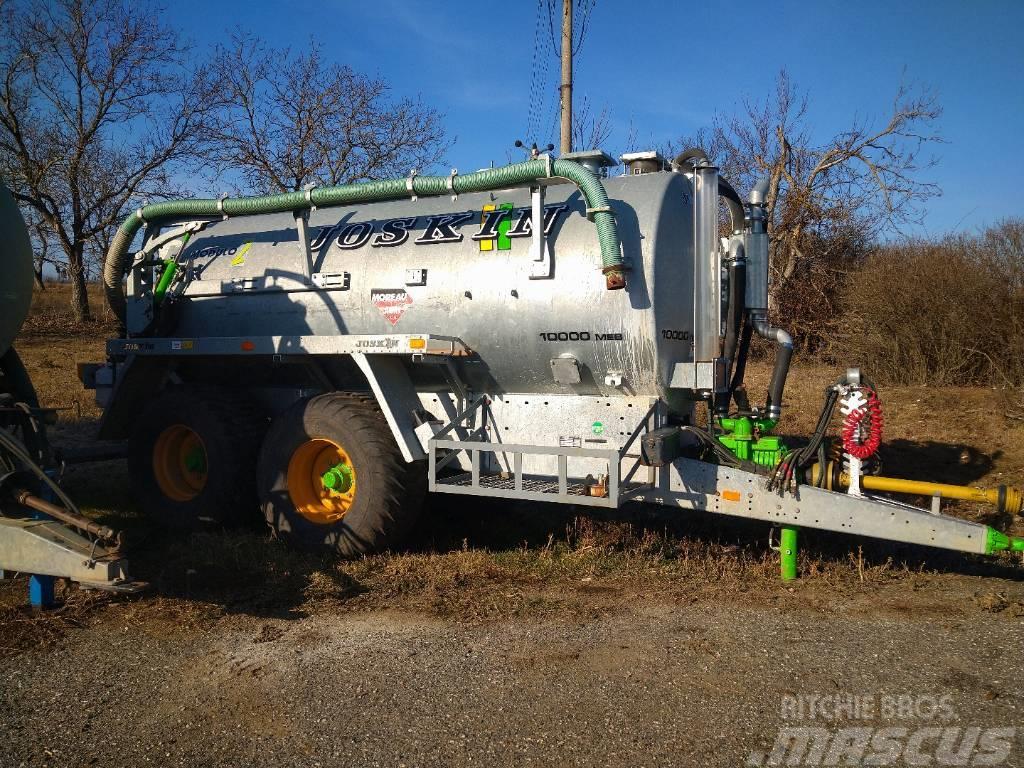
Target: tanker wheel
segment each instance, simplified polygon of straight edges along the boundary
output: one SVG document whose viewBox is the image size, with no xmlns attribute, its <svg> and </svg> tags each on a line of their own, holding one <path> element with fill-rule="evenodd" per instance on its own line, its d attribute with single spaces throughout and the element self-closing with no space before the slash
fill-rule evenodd
<svg viewBox="0 0 1024 768">
<path fill-rule="evenodd" d="M 258 410 L 222 389 L 186 389 L 162 391 L 141 415 L 129 439 L 128 467 L 134 494 L 148 516 L 160 525 L 178 529 L 235 524 L 256 513 L 255 468 L 259 443 L 267 423 Z"/>
<path fill-rule="evenodd" d="M 426 493 L 426 470 L 423 462 L 405 463 L 380 410 L 371 398 L 347 393 L 330 393 L 296 403 L 273 421 L 260 450 L 258 491 L 266 520 L 277 537 L 308 548 L 332 550 L 346 557 L 381 551 L 396 547 L 414 523 Z"/>
</svg>

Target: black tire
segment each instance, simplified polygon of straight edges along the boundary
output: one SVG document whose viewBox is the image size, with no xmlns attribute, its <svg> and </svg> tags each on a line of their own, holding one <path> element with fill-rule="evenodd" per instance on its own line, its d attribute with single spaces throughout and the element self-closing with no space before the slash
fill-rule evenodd
<svg viewBox="0 0 1024 768">
<path fill-rule="evenodd" d="M 260 410 L 224 390 L 183 388 L 161 392 L 139 417 L 129 439 L 128 466 L 133 493 L 146 514 L 160 525 L 174 529 L 187 530 L 236 524 L 258 518 L 255 472 L 259 444 L 268 424 Z M 191 489 L 191 494 L 174 493 L 180 487 L 169 479 L 164 460 L 167 452 L 162 438 L 181 429 L 189 431 L 200 439 L 205 459 L 205 478 L 200 487 Z"/>
<path fill-rule="evenodd" d="M 298 402 L 273 421 L 260 450 L 258 490 L 266 521 L 278 538 L 307 548 L 328 549 L 347 557 L 394 549 L 411 529 L 419 513 L 426 491 L 425 461 L 406 463 L 379 408 L 371 398 L 347 393 L 331 393 Z M 288 482 L 289 468 L 298 451 L 312 441 L 330 441 L 347 452 L 355 478 L 350 505 L 339 519 L 315 521 L 297 510 Z"/>
</svg>

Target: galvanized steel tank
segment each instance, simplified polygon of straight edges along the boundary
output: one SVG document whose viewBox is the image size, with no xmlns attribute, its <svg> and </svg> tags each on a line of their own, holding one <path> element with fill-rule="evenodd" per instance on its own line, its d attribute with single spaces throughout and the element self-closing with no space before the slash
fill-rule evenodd
<svg viewBox="0 0 1024 768">
<path fill-rule="evenodd" d="M 626 290 L 606 291 L 595 227 L 586 217 L 586 204 L 573 184 L 546 186 L 545 217 L 550 268 L 534 259 L 529 188 L 475 194 L 315 210 L 308 216 L 314 278 L 307 280 L 294 217 L 289 213 L 232 218 L 214 222 L 192 236 L 178 260 L 187 278 L 174 303 L 171 335 L 183 337 L 427 333 L 460 338 L 480 357 L 463 367 L 471 385 L 492 393 L 567 393 L 613 396 L 665 396 L 675 363 L 692 361 L 693 297 L 693 193 L 690 179 L 679 173 L 653 173 L 605 179 L 629 269 Z M 141 333 L 148 300 L 129 298 L 129 333 Z M 572 382 L 560 360 L 579 371 L 579 383 Z"/>
<path fill-rule="evenodd" d="M 10 190 L 0 182 L 0 355 L 5 354 L 13 343 L 27 315 L 32 298 L 33 280 L 32 250 L 25 223 Z"/>
</svg>

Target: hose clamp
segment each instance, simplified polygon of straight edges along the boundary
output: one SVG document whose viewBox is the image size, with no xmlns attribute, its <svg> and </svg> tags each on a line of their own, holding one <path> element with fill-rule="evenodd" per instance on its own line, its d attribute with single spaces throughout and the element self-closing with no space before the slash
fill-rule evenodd
<svg viewBox="0 0 1024 768">
<path fill-rule="evenodd" d="M 553 175 L 553 160 L 550 154 L 545 154 L 546 175 L 550 179 Z"/>
<path fill-rule="evenodd" d="M 222 193 L 217 200 L 217 209 L 220 214 L 225 221 L 228 217 L 224 209 L 224 203 L 228 196 L 228 193 Z"/>
<path fill-rule="evenodd" d="M 458 171 L 456 168 L 452 168 L 451 172 L 447 178 L 447 182 L 446 184 L 447 188 L 451 194 L 452 201 L 456 201 L 458 199 L 458 195 L 454 189 L 454 178 L 458 175 Z"/>
<path fill-rule="evenodd" d="M 416 201 L 418 199 L 414 189 L 414 180 L 418 173 L 417 169 L 412 169 L 406 180 L 406 188 L 412 201 Z"/>
<path fill-rule="evenodd" d="M 600 213 L 605 213 L 614 216 L 614 212 L 610 205 L 594 207 L 593 208 L 589 207 L 586 210 L 586 218 L 590 221 L 594 221 L 594 215 Z"/>
<path fill-rule="evenodd" d="M 305 200 L 311 211 L 315 211 L 317 207 L 313 204 L 312 197 L 312 193 L 318 186 L 314 183 L 309 183 L 305 188 Z"/>
<path fill-rule="evenodd" d="M 144 214 L 144 207 L 139 207 L 136 212 L 136 215 L 139 220 L 145 224 L 147 220 Z"/>
</svg>

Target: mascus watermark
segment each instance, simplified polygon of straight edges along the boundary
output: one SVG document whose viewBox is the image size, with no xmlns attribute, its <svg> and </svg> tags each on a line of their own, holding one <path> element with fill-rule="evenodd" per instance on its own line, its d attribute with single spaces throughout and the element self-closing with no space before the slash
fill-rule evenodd
<svg viewBox="0 0 1024 768">
<path fill-rule="evenodd" d="M 747 758 L 747 766 L 885 766 L 896 765 L 919 766 L 991 766 L 1003 764 L 1010 757 L 1017 735 L 1017 728 L 951 724 L 960 719 L 950 695 L 808 694 L 782 697 L 779 715 L 784 722 L 769 752 L 751 752 Z M 869 725 L 863 721 L 885 722 L 902 721 L 900 725 Z"/>
</svg>

